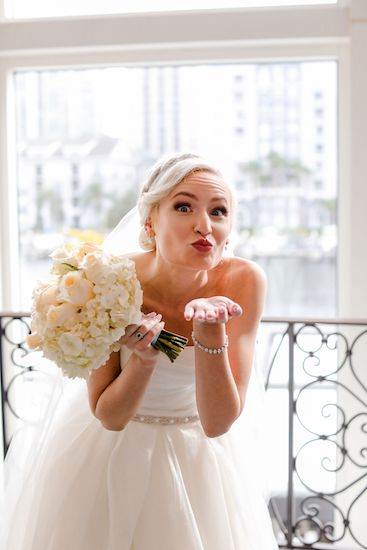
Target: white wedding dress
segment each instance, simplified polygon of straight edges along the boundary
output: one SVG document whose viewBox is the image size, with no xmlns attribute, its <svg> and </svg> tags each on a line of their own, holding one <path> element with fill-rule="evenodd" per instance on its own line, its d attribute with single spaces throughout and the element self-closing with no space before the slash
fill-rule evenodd
<svg viewBox="0 0 367 550">
<path fill-rule="evenodd" d="M 3 550 L 278 550 L 266 502 L 253 471 L 250 452 L 236 422 L 228 433 L 216 438 L 206 436 L 198 419 L 195 395 L 194 347 L 186 347 L 173 365 L 162 353 L 135 420 L 129 422 L 124 430 L 116 432 L 106 430 L 90 412 L 85 384 L 78 385 L 78 391 L 53 420 L 35 462 L 23 471 L 8 503 L 6 524 L 1 537 Z M 125 364 L 127 357 L 122 356 L 121 365 Z"/>
</svg>

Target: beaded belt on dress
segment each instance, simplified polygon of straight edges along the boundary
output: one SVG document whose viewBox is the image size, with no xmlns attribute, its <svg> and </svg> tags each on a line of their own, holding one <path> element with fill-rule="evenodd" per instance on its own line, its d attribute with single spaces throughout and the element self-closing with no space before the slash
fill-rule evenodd
<svg viewBox="0 0 367 550">
<path fill-rule="evenodd" d="M 144 423 L 169 425 L 176 424 L 185 424 L 195 422 L 199 420 L 199 416 L 197 415 L 176 417 L 177 416 L 156 416 L 140 414 L 136 414 L 131 420 Z"/>
</svg>

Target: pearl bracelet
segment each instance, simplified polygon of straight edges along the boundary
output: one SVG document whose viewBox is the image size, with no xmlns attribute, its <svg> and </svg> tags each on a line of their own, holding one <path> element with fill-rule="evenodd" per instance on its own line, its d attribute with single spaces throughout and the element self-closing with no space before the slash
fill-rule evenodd
<svg viewBox="0 0 367 550">
<path fill-rule="evenodd" d="M 211 354 L 219 354 L 224 352 L 228 346 L 228 335 L 225 336 L 225 342 L 223 346 L 219 348 L 209 348 L 200 343 L 196 338 L 194 334 L 194 332 L 192 332 L 192 338 L 194 345 L 204 352 Z"/>
</svg>

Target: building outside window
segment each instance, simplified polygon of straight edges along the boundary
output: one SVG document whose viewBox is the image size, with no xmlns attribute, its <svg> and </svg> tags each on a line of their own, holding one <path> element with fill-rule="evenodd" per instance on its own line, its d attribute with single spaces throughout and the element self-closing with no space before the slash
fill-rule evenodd
<svg viewBox="0 0 367 550">
<path fill-rule="evenodd" d="M 18 182 L 22 309 L 29 309 L 32 288 L 37 278 L 46 275 L 50 251 L 65 239 L 71 240 L 79 233 L 97 232 L 101 241 L 133 203 L 147 168 L 163 154 L 178 150 L 195 151 L 213 160 L 221 168 L 229 182 L 235 184 L 240 206 L 235 247 L 236 253 L 259 262 L 268 274 L 269 286 L 266 314 L 271 315 L 310 315 L 316 308 L 321 316 L 336 315 L 336 198 L 337 194 L 335 110 L 336 96 L 336 69 L 334 61 L 286 64 L 154 67 L 56 71 L 26 71 L 15 74 L 17 117 Z M 323 127 L 313 112 L 313 96 L 322 84 L 327 107 Z M 300 99 L 296 106 L 285 97 L 275 103 L 274 77 L 280 90 L 287 89 L 291 81 Z M 319 279 L 330 280 L 322 301 L 315 290 Z M 318 143 L 315 128 L 323 129 L 323 147 Z M 242 97 L 236 95 L 239 83 L 245 89 Z M 259 86 L 266 86 L 265 94 L 258 94 Z M 308 272 L 307 283 L 298 273 Z"/>
</svg>

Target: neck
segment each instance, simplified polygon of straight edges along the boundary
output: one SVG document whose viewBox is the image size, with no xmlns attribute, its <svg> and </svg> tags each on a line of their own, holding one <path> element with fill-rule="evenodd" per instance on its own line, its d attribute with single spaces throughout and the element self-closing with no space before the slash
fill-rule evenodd
<svg viewBox="0 0 367 550">
<path fill-rule="evenodd" d="M 207 286 L 208 280 L 208 272 L 205 270 L 198 271 L 194 269 L 190 269 L 172 264 L 155 255 L 145 274 L 146 275 L 142 281 L 146 289 L 154 298 L 164 300 L 165 303 L 170 303 L 176 306 L 185 304 L 196 296 L 200 295 L 202 290 Z"/>
</svg>

